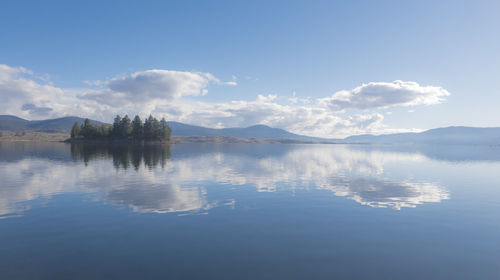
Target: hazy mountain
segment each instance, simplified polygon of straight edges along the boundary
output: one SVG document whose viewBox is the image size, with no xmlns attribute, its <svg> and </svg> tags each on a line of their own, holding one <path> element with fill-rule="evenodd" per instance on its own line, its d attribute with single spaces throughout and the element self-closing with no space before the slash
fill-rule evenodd
<svg viewBox="0 0 500 280">
<path fill-rule="evenodd" d="M 0 115 L 0 130 L 14 130 L 12 131 L 21 130 L 25 130 L 27 129 L 27 125 L 29 121 L 15 116 L 7 115 Z"/>
<path fill-rule="evenodd" d="M 257 125 L 244 128 L 232 128 L 216 129 L 190 125 L 176 122 L 169 122 L 173 135 L 180 136 L 226 136 L 244 138 L 288 139 L 350 143 L 389 143 L 439 144 L 486 144 L 495 145 L 500 144 L 500 127 L 485 128 L 467 127 L 449 127 L 433 129 L 418 133 L 405 133 L 381 135 L 364 135 L 352 136 L 342 139 L 328 139 L 311 137 L 294 134 L 282 129 L 273 128 L 263 125 Z"/>
<path fill-rule="evenodd" d="M 168 123 L 172 130 L 172 135 L 179 136 L 224 136 L 242 138 L 253 138 L 276 139 L 291 139 L 317 141 L 324 140 L 326 139 L 298 135 L 279 128 L 274 128 L 264 125 L 256 125 L 244 128 L 227 128 L 217 129 L 191 125 L 175 122 L 168 122 Z"/>
<path fill-rule="evenodd" d="M 349 143 L 406 143 L 429 144 L 435 144 L 439 143 L 450 144 L 491 144 L 495 145 L 500 144 L 500 127 L 481 128 L 456 126 L 457 127 L 449 127 L 433 129 L 418 133 L 405 133 L 381 135 L 377 136 L 373 135 L 361 135 L 348 137 L 343 140 Z"/>
<path fill-rule="evenodd" d="M 245 128 L 229 128 L 217 129 L 185 124 L 177 122 L 167 122 L 172 129 L 172 135 L 177 136 L 223 136 L 241 138 L 285 139 L 290 139 L 314 141 L 324 140 L 324 139 L 299 135 L 291 133 L 283 129 L 273 128 L 263 125 L 256 125 Z M 0 115 L 0 130 L 9 130 L 13 131 L 30 130 L 49 132 L 69 131 L 75 122 L 82 124 L 85 118 L 73 117 L 66 117 L 54 119 L 31 121 L 9 115 Z M 97 121 L 91 120 L 93 124 L 100 125 L 105 123 Z"/>
<path fill-rule="evenodd" d="M 351 136 L 340 140 L 311 137 L 295 134 L 279 128 L 274 128 L 264 125 L 256 125 L 244 128 L 227 128 L 217 129 L 185 124 L 177 122 L 168 122 L 174 136 L 219 136 L 241 138 L 282 139 L 289 139 L 309 141 L 321 141 L 351 143 L 372 143 L 389 144 L 394 143 L 417 144 L 477 144 L 500 145 L 500 127 L 483 128 L 469 127 L 449 127 L 433 129 L 418 133 L 406 133 L 379 135 L 363 135 Z M 73 117 L 66 117 L 54 119 L 31 121 L 9 115 L 0 115 L 0 130 L 9 130 L 13 131 L 28 130 L 48 132 L 68 132 L 75 122 L 82 124 L 85 118 Z M 101 125 L 105 123 L 92 120 L 92 124 Z"/>
<path fill-rule="evenodd" d="M 75 117 L 72 116 L 53 119 L 43 120 L 37 120 L 31 121 L 9 115 L 0 115 L 0 130 L 6 130 L 15 131 L 28 130 L 48 132 L 65 132 L 70 131 L 72 125 L 76 122 L 82 124 L 85 118 Z M 105 124 L 105 123 L 93 120 L 91 120 L 91 124 L 100 125 Z"/>
</svg>

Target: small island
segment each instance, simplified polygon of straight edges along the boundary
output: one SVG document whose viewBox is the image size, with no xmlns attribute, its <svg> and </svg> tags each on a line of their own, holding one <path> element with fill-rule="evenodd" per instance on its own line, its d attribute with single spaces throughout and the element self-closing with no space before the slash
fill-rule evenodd
<svg viewBox="0 0 500 280">
<path fill-rule="evenodd" d="M 132 121 L 126 114 L 123 118 L 118 115 L 117 114 L 112 125 L 107 124 L 103 125 L 93 125 L 89 119 L 85 119 L 81 126 L 76 121 L 71 130 L 71 137 L 65 141 L 70 142 L 103 141 L 130 141 L 165 142 L 169 142 L 171 137 L 171 130 L 164 117 L 159 121 L 151 115 L 143 122 L 137 114 Z"/>
</svg>

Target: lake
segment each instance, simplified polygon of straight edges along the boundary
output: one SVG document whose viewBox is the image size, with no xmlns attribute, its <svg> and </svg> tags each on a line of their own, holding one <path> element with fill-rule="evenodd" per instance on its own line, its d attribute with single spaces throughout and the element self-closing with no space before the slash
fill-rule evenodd
<svg viewBox="0 0 500 280">
<path fill-rule="evenodd" d="M 0 279 L 500 279 L 500 146 L 407 146 L 244 144 L 180 144 L 169 146 L 133 146 L 73 145 L 60 143 L 0 142 Z"/>
</svg>

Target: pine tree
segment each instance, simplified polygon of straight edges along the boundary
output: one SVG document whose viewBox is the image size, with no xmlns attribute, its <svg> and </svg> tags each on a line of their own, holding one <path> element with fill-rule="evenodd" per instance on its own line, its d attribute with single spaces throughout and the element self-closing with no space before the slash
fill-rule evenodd
<svg viewBox="0 0 500 280">
<path fill-rule="evenodd" d="M 161 131 L 161 135 L 160 135 L 162 140 L 169 141 L 171 136 L 171 129 L 168 125 L 165 119 L 166 118 L 162 118 L 161 122 L 160 120 Z"/>
<path fill-rule="evenodd" d="M 121 117 L 118 115 L 117 115 L 114 120 L 111 134 L 112 134 L 113 137 L 119 137 L 121 133 Z"/>
<path fill-rule="evenodd" d="M 148 140 L 152 140 L 154 136 L 153 123 L 153 118 L 151 115 L 145 120 L 144 127 L 144 139 Z"/>
<path fill-rule="evenodd" d="M 142 139 L 143 137 L 143 126 L 142 121 L 138 115 L 137 114 L 132 122 L 132 137 L 137 140 Z"/>
<path fill-rule="evenodd" d="M 71 138 L 73 139 L 78 138 L 80 131 L 80 127 L 77 122 L 75 122 L 71 130 Z"/>
<path fill-rule="evenodd" d="M 89 119 L 87 117 L 84 121 L 84 122 L 82 125 L 80 134 L 84 137 L 82 138 L 91 138 L 93 133 L 93 129 L 92 124 L 91 124 Z"/>
<path fill-rule="evenodd" d="M 170 140 L 171 130 L 165 118 L 163 118 L 159 121 L 151 115 L 145 120 L 143 125 L 140 117 L 136 115 L 133 121 L 131 121 L 127 114 L 122 119 L 118 114 L 114 120 L 113 125 L 92 125 L 90 119 L 85 119 L 84 123 L 80 126 L 76 123 L 73 126 L 71 130 L 71 138 L 75 139 L 80 137 L 86 139 L 115 139 L 154 140 L 166 141 Z"/>
<path fill-rule="evenodd" d="M 131 121 L 127 114 L 122 119 L 120 123 L 120 131 L 119 135 L 121 139 L 127 139 L 130 135 L 132 131 Z"/>
<path fill-rule="evenodd" d="M 153 135 L 152 139 L 156 140 L 160 140 L 161 138 L 161 126 L 159 121 L 155 118 L 153 118 L 152 127 Z"/>
</svg>

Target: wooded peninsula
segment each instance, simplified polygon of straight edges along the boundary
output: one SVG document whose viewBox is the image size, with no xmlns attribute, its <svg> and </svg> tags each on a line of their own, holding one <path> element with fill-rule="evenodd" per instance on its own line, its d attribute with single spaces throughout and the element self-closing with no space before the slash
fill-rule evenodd
<svg viewBox="0 0 500 280">
<path fill-rule="evenodd" d="M 132 121 L 126 114 L 123 118 L 118 115 L 117 114 L 112 125 L 93 125 L 87 117 L 81 126 L 76 121 L 71 130 L 71 140 L 118 140 L 149 141 L 169 141 L 171 136 L 171 129 L 164 118 L 159 121 L 151 115 L 143 122 L 137 114 Z"/>
</svg>

